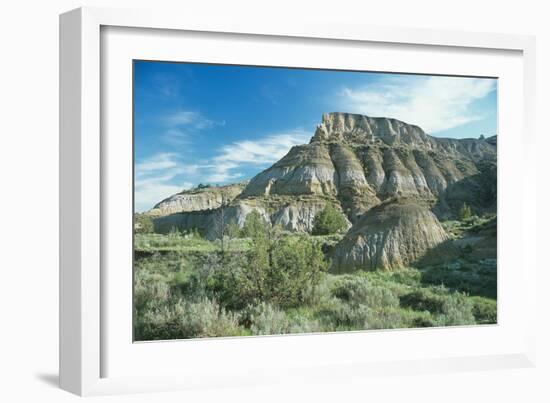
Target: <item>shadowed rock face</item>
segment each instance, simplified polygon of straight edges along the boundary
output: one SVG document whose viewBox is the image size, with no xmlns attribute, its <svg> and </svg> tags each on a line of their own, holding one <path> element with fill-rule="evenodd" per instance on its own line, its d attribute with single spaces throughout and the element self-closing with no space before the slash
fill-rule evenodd
<svg viewBox="0 0 550 403">
<path fill-rule="evenodd" d="M 332 264 L 332 272 L 348 272 L 358 270 L 368 270 L 383 269 L 390 270 L 405 267 L 423 258 L 427 252 L 443 244 L 448 240 L 448 236 L 435 216 L 428 207 L 413 200 L 401 199 L 384 203 L 372 209 L 363 215 L 359 221 L 350 229 L 342 241 L 336 246 Z"/>
</svg>

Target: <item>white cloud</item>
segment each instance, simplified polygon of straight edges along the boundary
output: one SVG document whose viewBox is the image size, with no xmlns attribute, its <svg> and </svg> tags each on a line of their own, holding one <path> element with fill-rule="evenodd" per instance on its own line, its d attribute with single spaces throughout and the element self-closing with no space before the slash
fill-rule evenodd
<svg viewBox="0 0 550 403">
<path fill-rule="evenodd" d="M 139 163 L 135 167 L 136 171 L 136 175 L 144 175 L 152 171 L 164 170 L 170 168 L 176 167 L 177 163 L 174 159 L 174 154 L 170 153 L 160 153 Z"/>
<path fill-rule="evenodd" d="M 188 131 L 177 128 L 171 128 L 166 130 L 163 136 L 163 140 L 169 144 L 175 146 L 189 144 L 192 142 L 193 136 Z"/>
<path fill-rule="evenodd" d="M 232 143 L 221 148 L 220 153 L 212 159 L 211 172 L 206 181 L 217 183 L 239 178 L 241 174 L 237 169 L 241 171 L 250 166 L 259 167 L 267 165 L 275 162 L 284 156 L 292 146 L 307 143 L 311 137 L 311 133 L 298 129 L 294 129 L 289 131 L 266 136 L 257 140 L 245 140 Z"/>
<path fill-rule="evenodd" d="M 184 182 L 176 184 L 173 183 L 174 179 L 180 175 L 194 175 L 198 170 L 198 165 L 192 164 L 184 164 L 178 161 L 176 154 L 172 153 L 159 153 L 135 165 L 135 172 L 134 190 L 135 196 L 135 209 L 139 212 L 145 211 L 151 208 L 160 201 L 174 194 L 192 186 L 190 182 Z"/>
<path fill-rule="evenodd" d="M 177 110 L 163 117 L 163 119 L 166 125 L 172 128 L 185 126 L 194 129 L 199 130 L 203 130 L 211 128 L 215 126 L 221 126 L 225 125 L 225 121 L 217 122 L 207 118 L 200 113 L 196 111 L 182 110 Z"/>
<path fill-rule="evenodd" d="M 456 127 L 472 121 L 481 120 L 484 116 L 484 112 L 473 111 L 471 107 L 473 102 L 486 96 L 496 88 L 496 80 L 452 77 L 429 76 L 431 77 L 410 76 L 405 78 L 388 78 L 361 88 L 344 88 L 339 95 L 342 109 L 348 112 L 365 114 L 370 116 L 391 117 L 422 127 L 425 131 L 433 133 Z"/>
<path fill-rule="evenodd" d="M 180 186 L 160 183 L 151 183 L 146 185 L 135 188 L 135 208 L 136 212 L 143 212 L 149 210 L 156 204 L 162 200 L 187 188 L 189 188 L 193 185 L 189 183 L 185 183 Z"/>
<path fill-rule="evenodd" d="M 175 153 L 159 153 L 136 164 L 135 175 L 135 207 L 138 212 L 148 210 L 160 201 L 200 182 L 207 183 L 223 183 L 242 179 L 248 169 L 252 168 L 255 172 L 267 167 L 284 156 L 292 146 L 307 143 L 312 134 L 299 129 L 295 129 L 262 137 L 256 140 L 245 140 L 232 143 L 222 147 L 217 154 L 213 157 L 195 164 L 187 164 Z"/>
<path fill-rule="evenodd" d="M 215 121 L 207 118 L 200 113 L 201 112 L 186 110 L 177 110 L 169 114 L 163 115 L 161 119 L 165 129 L 162 138 L 169 144 L 175 146 L 187 144 L 190 144 L 194 136 L 197 132 L 210 129 L 216 126 L 223 126 L 226 124 L 225 120 L 219 121 Z"/>
<path fill-rule="evenodd" d="M 158 91 L 162 96 L 167 97 L 175 97 L 179 96 L 181 83 L 177 75 L 170 74 L 164 73 L 158 73 L 153 76 L 153 82 L 156 86 Z"/>
</svg>

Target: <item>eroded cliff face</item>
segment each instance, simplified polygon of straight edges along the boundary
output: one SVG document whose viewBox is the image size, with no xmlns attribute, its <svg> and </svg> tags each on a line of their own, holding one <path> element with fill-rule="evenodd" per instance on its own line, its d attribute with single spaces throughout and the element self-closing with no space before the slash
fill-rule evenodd
<svg viewBox="0 0 550 403">
<path fill-rule="evenodd" d="M 432 147 L 431 138 L 426 135 L 418 126 L 411 125 L 395 119 L 371 117 L 357 114 L 335 112 L 331 113 L 323 114 L 322 123 L 318 125 L 315 134 L 311 140 L 312 143 L 317 142 L 332 141 L 362 144 L 380 142 L 390 145 L 399 143 L 420 146 L 427 148 Z"/>
<path fill-rule="evenodd" d="M 315 215 L 329 203 L 340 209 L 348 219 L 351 228 L 344 239 L 336 248 L 333 268 L 340 267 L 344 270 L 383 268 L 391 269 L 411 264 L 428 250 L 445 241 L 445 234 L 436 216 L 442 217 L 454 215 L 463 201 L 472 206 L 474 213 L 496 210 L 496 136 L 485 139 L 448 139 L 432 137 L 418 127 L 394 119 L 378 118 L 346 113 L 325 114 L 309 144 L 295 146 L 280 160 L 251 179 L 249 183 L 181 193 L 164 200 L 151 210 L 157 232 L 167 232 L 174 228 L 186 230 L 197 228 L 210 239 L 216 238 L 216 221 L 223 198 L 225 204 L 223 208 L 225 219 L 242 225 L 250 211 L 257 210 L 268 220 L 290 231 L 311 232 Z"/>
<path fill-rule="evenodd" d="M 284 230 L 296 232 L 311 232 L 315 215 L 321 211 L 328 203 L 336 203 L 332 200 L 303 197 L 298 200 L 294 200 L 289 197 L 278 197 L 274 199 L 254 198 L 237 199 L 223 207 L 223 212 L 221 207 L 204 210 L 171 214 L 154 218 L 155 232 L 168 233 L 174 229 L 183 230 L 197 229 L 202 235 L 211 240 L 219 238 L 220 231 L 219 222 L 223 213 L 223 220 L 227 224 L 233 222 L 242 227 L 248 214 L 256 210 L 266 221 L 279 226 Z"/>
<path fill-rule="evenodd" d="M 288 154 L 270 168 L 255 176 L 241 194 L 240 198 L 276 195 L 313 195 L 326 198 L 334 198 L 352 222 L 375 205 L 391 197 L 412 197 L 425 200 L 435 200 L 443 195 L 450 185 L 480 173 L 478 165 L 482 160 L 496 160 L 496 146 L 484 140 L 468 139 L 442 139 L 429 136 L 418 127 L 394 119 L 376 118 L 352 114 L 332 113 L 323 115 L 323 120 L 309 144 L 293 147 Z"/>
<path fill-rule="evenodd" d="M 245 182 L 223 186 L 216 186 L 200 188 L 195 188 L 190 190 L 186 190 L 171 196 L 155 205 L 152 209 L 147 212 L 150 216 L 160 217 L 176 213 L 208 210 L 218 208 L 224 202 L 230 202 L 236 198 L 242 191 L 246 185 Z"/>
<path fill-rule="evenodd" d="M 379 269 L 392 270 L 407 267 L 425 257 L 428 252 L 442 246 L 448 240 L 448 236 L 436 217 L 430 210 L 428 206 L 411 199 L 398 199 L 387 201 L 365 213 L 348 232 L 340 243 L 336 246 L 331 268 L 334 273 L 349 272 L 360 270 L 372 270 Z M 444 247 L 440 252 L 443 258 L 450 255 L 443 252 Z"/>
<path fill-rule="evenodd" d="M 222 208 L 209 209 L 168 215 L 154 219 L 155 232 L 164 233 L 168 233 L 174 229 L 183 230 L 197 229 L 200 233 L 208 239 L 213 240 L 219 238 L 222 230 L 220 226 L 221 219 L 226 224 L 234 222 L 243 227 L 246 216 L 254 210 L 258 211 L 266 220 L 270 219 L 264 207 L 254 203 L 238 201 L 227 205 Z"/>
</svg>

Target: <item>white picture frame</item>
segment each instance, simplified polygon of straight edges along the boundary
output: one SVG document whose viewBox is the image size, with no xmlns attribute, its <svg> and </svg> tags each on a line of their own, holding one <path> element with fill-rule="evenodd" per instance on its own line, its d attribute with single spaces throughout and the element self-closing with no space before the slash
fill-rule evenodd
<svg viewBox="0 0 550 403">
<path fill-rule="evenodd" d="M 235 19 L 220 20 L 148 10 L 124 10 L 82 7 L 60 16 L 60 386 L 78 395 L 92 395 L 224 386 L 243 386 L 261 383 L 343 379 L 377 373 L 395 374 L 533 366 L 535 361 L 535 319 L 529 312 L 534 312 L 536 280 L 535 242 L 531 242 L 536 226 L 534 202 L 535 176 L 510 172 L 508 179 L 521 182 L 520 189 L 531 189 L 528 197 L 526 192 L 508 197 L 502 173 L 507 171 L 507 152 L 516 149 L 526 167 L 534 164 L 535 41 L 529 36 L 374 27 L 332 23 L 324 21 L 282 21 Z M 514 140 L 499 142 L 499 260 L 509 254 L 510 265 L 517 263 L 521 270 L 515 273 L 504 271 L 503 286 L 499 267 L 499 325 L 471 328 L 436 329 L 376 332 L 350 332 L 345 334 L 255 337 L 226 340 L 203 340 L 134 344 L 113 323 L 126 323 L 118 312 L 125 312 L 121 302 L 109 297 L 111 290 L 127 278 L 110 276 L 108 246 L 104 232 L 114 216 L 105 214 L 109 209 L 110 182 L 127 178 L 119 168 L 109 164 L 109 153 L 125 148 L 128 143 L 111 141 L 112 124 L 124 124 L 123 117 L 112 123 L 104 109 L 106 95 L 128 90 L 103 79 L 102 74 L 112 74 L 102 57 L 109 57 L 103 33 L 110 29 L 132 37 L 139 28 L 145 36 L 154 31 L 160 48 L 169 50 L 180 33 L 192 32 L 195 38 L 215 33 L 217 40 L 226 36 L 248 37 L 259 43 L 268 41 L 282 47 L 294 42 L 306 47 L 312 41 L 330 41 L 323 46 L 341 47 L 374 44 L 380 48 L 395 46 L 425 52 L 463 51 L 478 55 L 508 53 L 512 55 L 509 72 L 503 72 L 511 89 L 503 94 L 517 94 L 516 104 L 501 103 L 500 113 L 521 109 L 517 116 L 499 116 L 499 124 L 515 128 L 521 133 Z M 355 355 L 351 347 L 379 342 L 381 355 L 385 351 L 383 345 L 394 342 L 404 347 L 387 356 L 378 356 L 366 347 Z M 441 346 L 430 351 L 426 345 L 442 339 L 464 341 L 463 349 Z M 333 352 L 340 345 L 345 361 L 332 353 L 323 358 L 315 355 L 315 349 L 322 346 Z M 131 51 L 125 53 L 115 39 L 109 39 L 109 46 L 119 46 L 118 58 L 133 58 Z M 506 316 L 513 300 L 521 300 L 522 310 Z M 147 368 L 161 363 L 166 370 L 154 375 Z M 507 250 L 514 237 L 521 239 L 515 251 Z M 416 355 L 408 353 L 407 344 L 420 346 Z M 464 74 L 475 72 L 477 67 L 464 65 Z M 260 52 L 241 60 L 260 60 Z M 292 360 L 284 357 L 284 351 L 294 351 Z M 140 38 L 145 55 L 148 40 Z M 118 108 L 108 95 L 109 107 Z M 506 293 L 514 283 L 517 291 Z M 264 366 L 254 357 L 264 357 Z M 191 368 L 194 360 L 203 366 Z M 155 57 L 165 57 L 159 49 Z M 229 56 L 218 55 L 217 62 Z M 116 110 L 127 112 L 127 105 Z M 130 363 L 126 366 L 116 364 L 123 361 Z M 416 69 L 413 64 L 403 70 Z M 121 194 L 121 200 L 132 196 Z M 127 46 L 138 53 L 141 49 Z M 473 340 L 481 340 L 473 347 Z"/>
</svg>

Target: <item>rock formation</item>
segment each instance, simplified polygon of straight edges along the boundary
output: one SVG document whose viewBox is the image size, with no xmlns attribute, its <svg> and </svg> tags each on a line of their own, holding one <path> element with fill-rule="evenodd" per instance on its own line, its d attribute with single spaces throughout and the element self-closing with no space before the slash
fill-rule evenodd
<svg viewBox="0 0 550 403">
<path fill-rule="evenodd" d="M 236 198 L 242 191 L 247 183 L 242 181 L 241 183 L 233 184 L 225 186 L 208 186 L 200 187 L 189 190 L 185 190 L 169 197 L 156 204 L 152 209 L 147 212 L 152 216 L 165 216 L 170 214 L 186 212 L 200 211 L 218 208 L 224 202 L 229 202 Z"/>
<path fill-rule="evenodd" d="M 225 218 L 242 225 L 249 211 L 257 210 L 269 220 L 290 231 L 311 231 L 314 217 L 328 202 L 344 213 L 352 226 L 336 252 L 335 261 L 347 268 L 393 268 L 409 264 L 430 248 L 444 240 L 444 234 L 436 216 L 447 217 L 455 215 L 462 203 L 467 202 L 475 214 L 496 210 L 496 136 L 476 139 L 449 139 L 430 136 L 419 127 L 395 119 L 371 117 L 337 112 L 324 115 L 309 144 L 293 146 L 285 156 L 269 168 L 259 173 L 247 183 L 182 192 L 159 203 L 148 214 L 154 217 L 155 229 L 160 232 L 166 232 L 175 227 L 185 230 L 196 228 L 210 239 L 216 238 L 215 221 L 223 199 Z"/>
<path fill-rule="evenodd" d="M 336 246 L 331 268 L 335 272 L 346 272 L 358 270 L 391 269 L 406 267 L 423 258 L 427 252 L 441 245 L 448 240 L 448 236 L 436 217 L 427 206 L 410 199 L 398 199 L 387 201 L 365 213 L 348 232 L 340 243 Z"/>
</svg>

